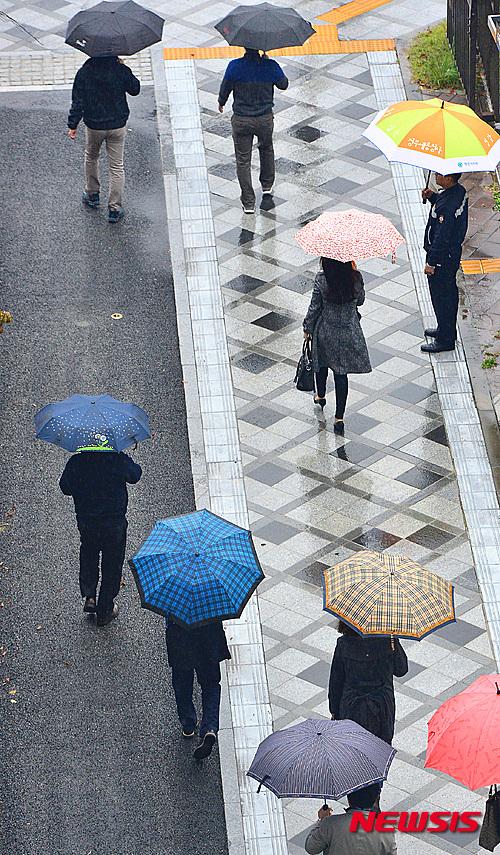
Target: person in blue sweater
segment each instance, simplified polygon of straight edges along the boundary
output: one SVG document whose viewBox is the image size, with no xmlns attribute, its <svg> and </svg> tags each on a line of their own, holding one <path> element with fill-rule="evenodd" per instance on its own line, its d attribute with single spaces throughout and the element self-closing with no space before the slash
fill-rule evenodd
<svg viewBox="0 0 500 855">
<path fill-rule="evenodd" d="M 251 161 L 253 141 L 257 137 L 260 159 L 260 181 L 264 195 L 272 195 L 275 176 L 275 167 L 273 143 L 273 126 L 274 86 L 285 91 L 288 86 L 288 80 L 278 63 L 256 50 L 246 48 L 244 56 L 229 63 L 221 84 L 218 98 L 219 112 L 222 112 L 231 92 L 233 93 L 232 133 L 235 151 L 237 175 L 241 190 L 241 200 L 244 212 L 249 215 L 255 213 L 255 196 L 251 176 Z"/>
<path fill-rule="evenodd" d="M 97 445 L 82 447 L 68 460 L 59 482 L 62 493 L 73 497 L 80 538 L 80 589 L 84 604 L 83 611 L 91 614 L 96 613 L 98 626 L 104 626 L 117 616 L 119 607 L 113 602 L 120 589 L 123 562 L 125 555 L 127 525 L 126 514 L 128 502 L 127 484 L 137 484 L 142 474 L 141 467 L 123 452 L 119 453 L 108 447 L 104 437 L 99 437 Z M 99 560 L 101 554 L 101 582 L 99 596 L 96 602 L 99 577 Z"/>
</svg>

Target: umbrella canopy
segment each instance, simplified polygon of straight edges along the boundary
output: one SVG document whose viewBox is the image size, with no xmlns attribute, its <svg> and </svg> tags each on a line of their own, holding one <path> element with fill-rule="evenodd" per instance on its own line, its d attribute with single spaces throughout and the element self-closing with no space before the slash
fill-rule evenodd
<svg viewBox="0 0 500 855">
<path fill-rule="evenodd" d="M 271 734 L 260 744 L 247 775 L 251 777 L 270 790 L 279 798 L 328 798 L 339 799 L 351 792 L 385 780 L 396 751 L 391 746 L 351 720 L 336 721 L 308 719 L 298 724 Z"/>
<path fill-rule="evenodd" d="M 463 691 L 451 698 L 439 707 L 428 723 L 428 742 L 425 766 L 442 771 L 474 790 L 498 782 L 500 777 L 500 673 L 481 676 Z"/>
<path fill-rule="evenodd" d="M 292 8 L 286 7 L 277 7 L 266 2 L 253 5 L 242 5 L 237 7 L 214 26 L 229 44 L 264 51 L 301 45 L 315 33 L 311 24 Z"/>
<path fill-rule="evenodd" d="M 92 7 L 76 13 L 68 22 L 65 43 L 80 50 L 89 56 L 94 57 L 131 55 L 161 40 L 164 22 L 163 18 L 130 0 L 123 0 L 123 2 L 101 2 Z"/>
<path fill-rule="evenodd" d="M 396 248 L 405 242 L 403 237 L 385 216 L 354 209 L 340 212 L 325 212 L 316 219 L 306 224 L 295 236 L 297 243 L 308 253 L 344 262 L 385 256 L 389 254 L 394 255 Z"/>
<path fill-rule="evenodd" d="M 364 636 L 383 636 L 392 635 L 409 638 L 419 639 L 455 620 L 453 596 L 453 587 L 448 581 L 425 569 L 405 557 L 384 553 L 361 551 L 324 572 L 324 608 Z"/>
<path fill-rule="evenodd" d="M 489 125 L 480 119 L 469 107 L 432 98 L 424 101 L 405 101 L 396 103 L 381 111 L 362 133 L 380 149 L 389 160 L 422 167 L 444 175 L 465 172 L 492 171 L 500 160 L 500 135 Z"/>
<path fill-rule="evenodd" d="M 150 437 L 149 419 L 144 410 L 133 404 L 121 402 L 109 395 L 92 396 L 76 394 L 60 402 L 49 404 L 40 410 L 35 416 L 36 437 L 72 452 L 85 449 L 119 451 Z"/>
<path fill-rule="evenodd" d="M 253 591 L 264 577 L 257 557 L 250 532 L 206 510 L 158 521 L 142 546 L 129 562 L 140 594 L 142 606 L 170 618 L 187 627 L 219 620 L 239 618 Z"/>
</svg>

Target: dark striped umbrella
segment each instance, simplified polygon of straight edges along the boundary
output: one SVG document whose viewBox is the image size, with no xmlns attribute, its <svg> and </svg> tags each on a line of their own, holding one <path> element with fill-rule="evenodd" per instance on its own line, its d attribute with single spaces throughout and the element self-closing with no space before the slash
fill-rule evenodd
<svg viewBox="0 0 500 855">
<path fill-rule="evenodd" d="M 352 792 L 374 783 L 381 783 L 386 780 L 389 768 L 396 752 L 391 746 L 351 720 L 339 721 L 308 719 L 300 723 L 272 734 L 260 744 L 247 775 L 269 789 L 279 798 L 289 797 L 328 798 L 339 799 Z"/>
</svg>

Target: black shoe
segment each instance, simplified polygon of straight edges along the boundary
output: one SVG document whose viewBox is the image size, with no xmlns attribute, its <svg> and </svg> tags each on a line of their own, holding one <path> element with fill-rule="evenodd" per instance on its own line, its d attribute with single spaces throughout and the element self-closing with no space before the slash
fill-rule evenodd
<svg viewBox="0 0 500 855">
<path fill-rule="evenodd" d="M 115 603 L 112 609 L 108 614 L 104 615 L 98 615 L 96 620 L 97 626 L 101 627 L 109 624 L 112 620 L 118 616 L 119 609 L 117 604 Z"/>
<path fill-rule="evenodd" d="M 94 209 L 98 208 L 100 203 L 99 193 L 95 193 L 91 194 L 86 191 L 84 191 L 82 195 L 82 202 L 88 207 Z"/>
<path fill-rule="evenodd" d="M 424 331 L 424 335 L 427 337 L 436 338 L 438 332 L 437 328 L 426 328 Z"/>
<path fill-rule="evenodd" d="M 108 208 L 108 219 L 109 223 L 116 223 L 120 221 L 124 218 L 125 213 L 123 208 L 114 209 Z"/>
<path fill-rule="evenodd" d="M 437 340 L 432 343 L 426 344 L 421 345 L 421 351 L 425 353 L 436 353 L 455 350 L 455 345 L 449 346 L 444 345 L 439 343 Z"/>
<path fill-rule="evenodd" d="M 92 614 L 96 614 L 96 602 L 95 597 L 86 597 L 85 602 L 83 608 L 84 613 Z"/>
<path fill-rule="evenodd" d="M 344 421 L 339 419 L 337 419 L 334 424 L 334 433 L 342 435 L 344 434 Z"/>
<path fill-rule="evenodd" d="M 187 739 L 193 738 L 195 734 L 195 729 L 185 728 L 187 727 L 182 726 L 182 728 L 181 732 L 183 737 Z"/>
<path fill-rule="evenodd" d="M 319 397 L 314 397 L 314 405 L 318 405 L 321 407 L 322 411 L 326 405 L 326 397 L 321 398 Z"/>
<path fill-rule="evenodd" d="M 212 731 L 208 731 L 204 736 L 202 740 L 193 753 L 193 757 L 197 760 L 201 760 L 207 758 L 211 753 L 216 740 L 216 734 Z"/>
</svg>

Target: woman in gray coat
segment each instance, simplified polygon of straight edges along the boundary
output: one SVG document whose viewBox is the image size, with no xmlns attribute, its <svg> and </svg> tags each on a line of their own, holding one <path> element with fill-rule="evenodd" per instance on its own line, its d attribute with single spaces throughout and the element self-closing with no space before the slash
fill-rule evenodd
<svg viewBox="0 0 500 855">
<path fill-rule="evenodd" d="M 343 262 L 326 258 L 320 258 L 322 271 L 316 277 L 310 304 L 303 324 L 304 338 L 312 338 L 312 357 L 316 381 L 316 394 L 313 401 L 323 409 L 326 404 L 326 385 L 329 367 L 333 372 L 336 398 L 336 405 L 334 431 L 341 434 L 344 426 L 344 415 L 348 392 L 348 373 L 368 373 L 372 370 L 365 339 L 361 328 L 358 307 L 363 304 L 365 298 L 363 278 L 352 262 Z"/>
</svg>

